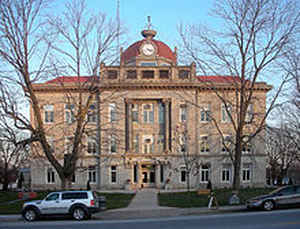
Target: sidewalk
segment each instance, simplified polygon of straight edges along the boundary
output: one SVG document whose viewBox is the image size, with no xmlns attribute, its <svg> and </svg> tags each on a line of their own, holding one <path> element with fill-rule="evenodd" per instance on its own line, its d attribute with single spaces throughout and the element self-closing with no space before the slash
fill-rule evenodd
<svg viewBox="0 0 300 229">
<path fill-rule="evenodd" d="M 241 211 L 245 209 L 245 206 L 241 205 L 237 206 L 225 206 L 215 210 L 208 209 L 207 207 L 195 208 L 180 208 L 164 207 L 158 206 L 158 202 L 157 198 L 158 190 L 154 189 L 143 189 L 138 191 L 129 206 L 125 208 L 109 210 L 100 212 L 93 215 L 91 219 L 102 220 L 117 220 L 130 219 L 153 218 L 172 217 L 189 215 L 212 214 L 225 213 Z M 15 221 L 23 220 L 21 215 L 0 215 L 0 222 L 4 222 Z"/>
</svg>

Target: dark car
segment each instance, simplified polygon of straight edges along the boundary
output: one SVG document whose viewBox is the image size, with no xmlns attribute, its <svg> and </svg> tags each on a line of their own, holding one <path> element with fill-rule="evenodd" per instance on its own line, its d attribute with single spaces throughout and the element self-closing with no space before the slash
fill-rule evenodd
<svg viewBox="0 0 300 229">
<path fill-rule="evenodd" d="M 271 192 L 270 194 L 266 195 L 258 196 L 250 199 L 246 201 L 246 204 L 247 208 L 261 208 L 268 211 L 272 210 L 275 208 L 285 207 L 290 206 L 300 206 L 300 185 L 290 185 L 292 186 L 287 186 L 281 187 Z"/>
</svg>

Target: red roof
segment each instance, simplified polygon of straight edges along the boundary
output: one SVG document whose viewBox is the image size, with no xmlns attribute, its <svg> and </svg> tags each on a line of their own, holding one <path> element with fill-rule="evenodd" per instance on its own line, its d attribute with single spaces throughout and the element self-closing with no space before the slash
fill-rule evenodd
<svg viewBox="0 0 300 229">
<path fill-rule="evenodd" d="M 48 83 L 63 83 L 78 82 L 78 81 L 81 82 L 86 82 L 92 77 L 88 76 L 79 76 L 81 77 L 73 76 L 61 76 L 59 77 L 58 77 L 52 80 L 45 82 Z"/>
<path fill-rule="evenodd" d="M 239 82 L 240 80 L 240 78 L 235 76 L 196 76 L 199 81 L 204 82 L 209 82 L 222 83 L 226 83 Z"/>
<path fill-rule="evenodd" d="M 151 41 L 156 45 L 157 49 L 157 54 L 158 56 L 166 58 L 174 62 L 176 62 L 176 57 L 175 53 L 171 50 L 169 46 L 162 42 L 157 40 L 152 39 Z M 145 40 L 146 42 L 146 39 L 144 39 L 134 43 L 125 50 L 122 55 L 121 60 L 125 62 L 125 63 L 129 61 L 130 59 L 139 55 L 140 53 L 140 47 Z"/>
</svg>

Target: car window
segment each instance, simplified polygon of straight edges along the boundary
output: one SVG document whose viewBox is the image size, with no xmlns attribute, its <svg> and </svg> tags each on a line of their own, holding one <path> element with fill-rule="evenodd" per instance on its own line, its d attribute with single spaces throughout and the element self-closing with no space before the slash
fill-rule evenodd
<svg viewBox="0 0 300 229">
<path fill-rule="evenodd" d="M 295 193 L 295 187 L 285 187 L 287 188 L 283 188 L 279 193 L 283 195 L 290 195 Z"/>
<path fill-rule="evenodd" d="M 59 194 L 57 193 L 56 193 L 49 195 L 46 199 L 46 201 L 50 201 L 57 200 L 59 198 Z"/>
<path fill-rule="evenodd" d="M 300 186 L 297 186 L 296 189 L 296 193 L 299 194 L 300 194 Z"/>
<path fill-rule="evenodd" d="M 69 193 L 64 193 L 62 194 L 62 198 L 63 200 L 74 199 L 88 199 L 88 196 L 86 192 L 71 192 Z"/>
</svg>

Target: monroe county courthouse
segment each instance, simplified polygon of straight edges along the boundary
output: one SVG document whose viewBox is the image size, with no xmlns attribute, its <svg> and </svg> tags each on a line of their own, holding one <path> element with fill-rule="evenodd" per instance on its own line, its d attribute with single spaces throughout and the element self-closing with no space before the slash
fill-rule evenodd
<svg viewBox="0 0 300 229">
<path fill-rule="evenodd" d="M 191 188 L 204 188 L 210 179 L 214 187 L 228 187 L 232 185 L 233 177 L 233 165 L 225 146 L 229 141 L 225 136 L 231 136 L 233 132 L 228 113 L 225 108 L 224 102 L 218 97 L 219 93 L 229 98 L 234 96 L 234 84 L 238 83 L 239 78 L 231 76 L 197 76 L 195 62 L 188 65 L 177 65 L 177 49 L 172 50 L 167 44 L 155 39 L 156 31 L 150 29 L 142 30 L 143 39 L 134 43 L 120 53 L 120 65 L 109 66 L 102 62 L 98 78 L 99 98 L 92 103 L 89 109 L 93 111 L 98 110 L 100 115 L 96 116 L 92 113 L 86 117 L 86 134 L 82 141 L 81 149 L 72 183 L 72 188 L 86 188 L 88 179 L 92 188 L 111 189 L 162 188 L 175 189 L 185 188 L 189 178 Z M 68 96 L 77 93 L 77 82 L 88 82 L 91 77 L 63 76 L 46 82 L 33 85 L 41 106 L 44 122 L 48 132 L 48 139 L 63 162 L 69 149 L 68 144 L 71 140 L 73 135 L 74 115 L 72 110 L 76 110 L 77 100 Z M 265 186 L 266 158 L 263 141 L 257 137 L 243 148 L 240 177 L 242 186 Z M 31 186 L 35 189 L 60 189 L 60 180 L 58 174 L 46 158 L 33 156 L 31 162 Z M 257 82 L 254 88 L 255 101 L 249 105 L 249 113 L 247 117 L 249 130 L 260 118 L 259 114 L 265 114 L 266 104 L 266 94 L 272 87 L 263 82 Z M 97 132 L 100 137 L 99 148 L 96 140 Z M 30 118 L 33 122 L 33 113 Z M 219 136 L 222 131 L 223 137 Z"/>
</svg>

